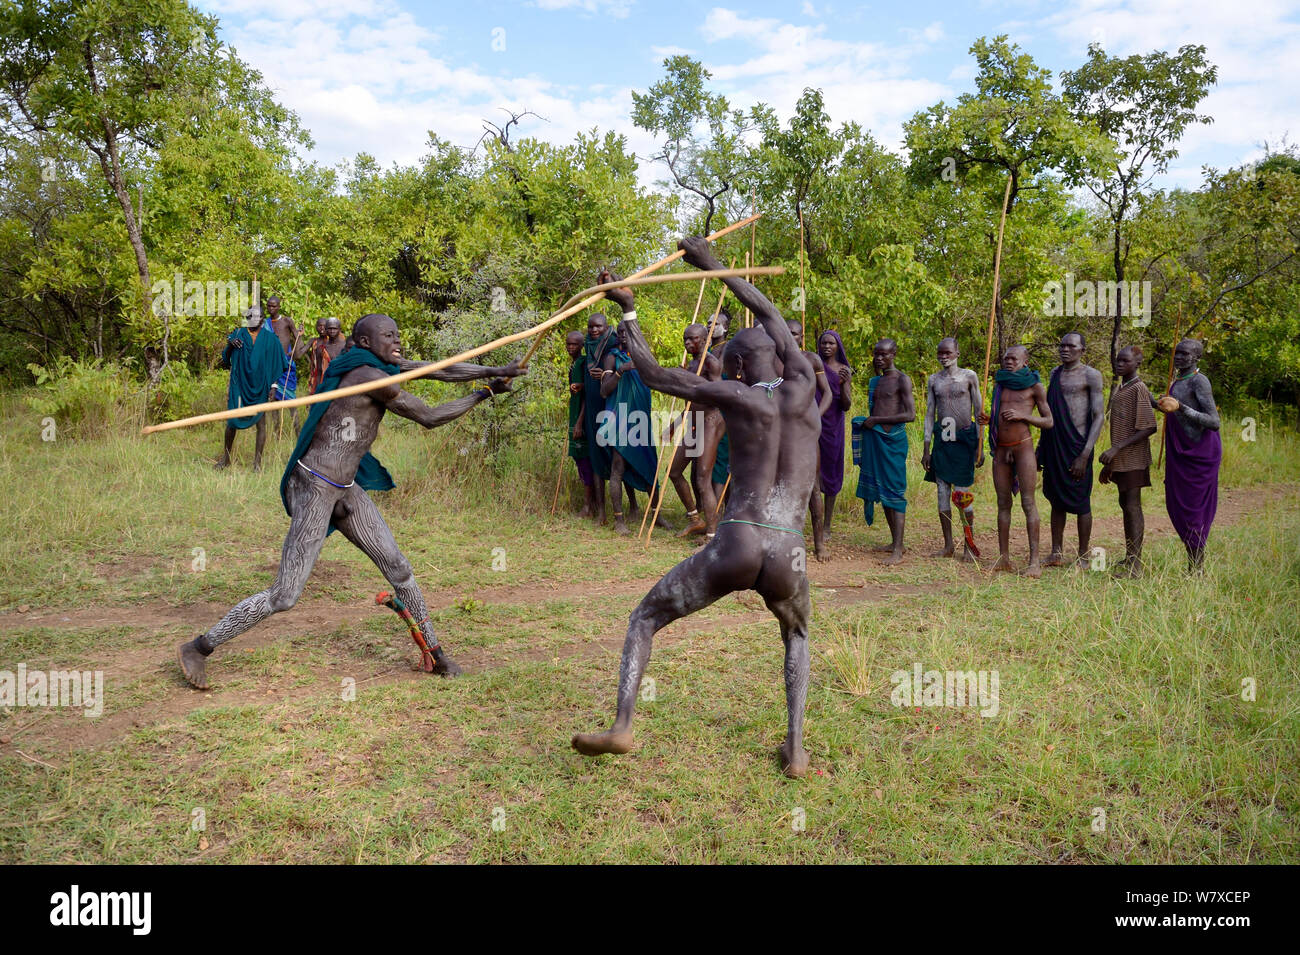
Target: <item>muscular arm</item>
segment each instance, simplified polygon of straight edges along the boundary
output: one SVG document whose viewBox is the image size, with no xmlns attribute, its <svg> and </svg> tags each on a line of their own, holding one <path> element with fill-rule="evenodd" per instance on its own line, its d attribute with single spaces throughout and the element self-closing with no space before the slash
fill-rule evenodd
<svg viewBox="0 0 1300 955">
<path fill-rule="evenodd" d="M 1085 458 L 1092 452 L 1099 438 L 1104 422 L 1105 415 L 1104 396 L 1104 384 L 1100 372 L 1089 367 L 1087 376 L 1089 403 L 1089 416 L 1092 423 L 1083 449 L 1079 457 Z"/>
<path fill-rule="evenodd" d="M 772 339 L 775 344 L 777 358 L 782 361 L 785 373 L 783 377 L 794 378 L 801 373 L 811 377 L 812 370 L 782 317 L 773 304 L 751 283 L 739 277 L 729 277 L 722 280 L 741 303 L 753 313 L 755 319 Z M 699 237 L 690 237 L 679 242 L 679 248 L 687 249 L 687 261 L 704 270 L 723 270 L 725 266 L 712 252 L 707 242 Z"/>
<path fill-rule="evenodd" d="M 459 382 L 498 377 L 512 377 L 527 372 L 518 368 L 518 361 L 507 366 L 493 367 L 464 362 L 456 363 L 424 376 L 429 379 L 447 382 Z M 400 358 L 398 364 L 402 371 L 429 366 L 432 362 L 423 362 Z"/>
<path fill-rule="evenodd" d="M 430 429 L 446 424 L 460 417 L 488 397 L 481 391 L 476 391 L 462 398 L 435 406 L 429 406 L 413 394 L 399 389 L 398 394 L 393 398 L 384 402 L 388 410 Z"/>
<path fill-rule="evenodd" d="M 1197 426 L 1212 430 L 1220 430 L 1221 422 L 1215 405 L 1209 380 L 1204 375 L 1198 374 L 1189 381 L 1191 392 L 1199 406 L 1210 409 L 1209 411 L 1201 411 L 1191 407 L 1183 401 L 1175 413 Z"/>
<path fill-rule="evenodd" d="M 709 381 L 693 372 L 679 367 L 665 368 L 656 361 L 636 321 L 628 319 L 631 313 L 624 313 L 624 320 L 628 329 L 628 351 L 644 383 L 653 390 L 720 408 L 734 406 L 743 390 L 739 383 L 731 381 Z"/>
<path fill-rule="evenodd" d="M 602 370 L 609 373 L 603 375 L 600 382 L 600 393 L 602 398 L 607 398 L 616 390 L 619 376 L 615 369 L 616 362 L 613 354 L 607 354 L 604 358 L 602 364 Z"/>
<path fill-rule="evenodd" d="M 818 401 L 818 414 L 823 417 L 832 404 L 833 397 L 826 379 L 826 373 L 824 364 L 819 356 L 811 352 L 804 352 L 812 367 L 815 375 L 820 375 L 823 381 L 820 387 L 821 395 Z"/>
<path fill-rule="evenodd" d="M 929 452 L 932 441 L 934 425 L 937 413 L 937 400 L 934 387 L 935 375 L 930 375 L 927 379 L 927 390 L 926 399 L 927 413 L 923 425 L 923 455 Z"/>
<path fill-rule="evenodd" d="M 1052 428 L 1054 424 L 1053 417 L 1047 402 L 1046 391 L 1043 385 L 1040 383 L 1035 385 L 1033 390 L 1035 406 L 1039 412 L 1038 416 L 1026 415 L 1025 420 L 1031 425 L 1044 430 Z"/>
</svg>

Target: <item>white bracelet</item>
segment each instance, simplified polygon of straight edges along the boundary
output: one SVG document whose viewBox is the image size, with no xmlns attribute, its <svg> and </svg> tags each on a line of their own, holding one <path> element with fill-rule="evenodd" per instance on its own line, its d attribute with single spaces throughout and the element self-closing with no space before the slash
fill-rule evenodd
<svg viewBox="0 0 1300 955">
<path fill-rule="evenodd" d="M 623 313 L 623 321 L 636 321 L 636 317 L 637 318 L 635 309 Z"/>
</svg>

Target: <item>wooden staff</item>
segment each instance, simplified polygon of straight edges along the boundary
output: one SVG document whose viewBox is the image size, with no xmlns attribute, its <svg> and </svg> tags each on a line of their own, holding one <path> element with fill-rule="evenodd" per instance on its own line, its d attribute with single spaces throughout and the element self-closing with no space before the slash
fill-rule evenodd
<svg viewBox="0 0 1300 955">
<path fill-rule="evenodd" d="M 141 433 L 148 434 L 215 421 L 248 416 L 267 411 L 283 410 L 368 392 L 428 375 L 458 362 L 477 357 L 500 347 L 525 339 L 549 328 L 588 306 L 585 300 L 562 311 L 551 318 L 530 329 L 502 337 L 454 356 L 407 371 L 375 380 L 285 401 L 269 402 L 194 416 L 143 428 Z M 591 287 L 574 298 L 580 298 L 594 292 L 602 293 L 615 288 L 680 281 L 698 281 L 700 276 L 695 271 L 624 279 Z M 776 266 L 747 269 L 733 269 L 710 271 L 708 275 L 716 278 L 783 274 L 784 270 Z"/>
<path fill-rule="evenodd" d="M 723 501 L 731 480 L 731 473 L 729 469 L 726 482 L 725 482 L 722 490 L 718 496 L 718 502 L 714 512 L 716 516 L 721 510 L 723 505 Z"/>
<path fill-rule="evenodd" d="M 571 311 L 566 311 L 573 302 L 573 297 L 561 308 L 562 316 L 557 316 L 532 331 L 544 331 L 563 318 L 581 311 L 599 302 L 605 297 L 603 291 L 583 301 L 581 307 Z M 634 273 L 629 278 L 638 279 L 662 268 L 683 257 L 685 252 L 681 249 Z M 753 222 L 758 217 L 751 217 L 737 222 L 713 233 L 706 237 L 708 241 L 713 242 L 728 234 Z M 540 333 L 521 362 L 521 367 L 526 367 L 539 346 L 542 339 Z M 578 295 L 585 296 L 592 291 L 588 289 Z"/>
<path fill-rule="evenodd" d="M 709 324 L 705 339 L 705 346 L 702 351 L 696 371 L 698 377 L 701 373 L 709 353 L 708 346 L 727 291 L 724 287 L 717 306 Z M 675 458 L 675 454 L 683 439 L 688 416 L 691 408 L 691 401 L 686 401 L 682 416 L 682 427 L 675 430 L 671 447 L 668 456 L 670 462 Z M 651 521 L 646 534 L 645 547 L 649 548 L 654 525 L 657 521 L 662 508 L 665 495 L 661 486 L 653 521 Z M 711 272 L 711 276 L 719 275 L 719 272 Z"/>
<path fill-rule="evenodd" d="M 1012 178 L 1009 173 L 1002 206 L 995 260 L 995 270 L 992 301 L 986 348 L 986 358 L 983 379 L 984 394 L 988 394 L 988 388 L 991 357 L 991 350 L 998 297 L 1000 285 L 1000 262 L 1002 251 L 1004 230 Z"/>
<path fill-rule="evenodd" d="M 693 314 L 691 324 L 696 322 L 702 302 L 703 293 L 707 283 L 707 278 L 702 280 Z M 658 487 L 661 499 L 663 494 L 660 469 L 663 463 L 661 459 L 657 463 L 655 480 L 652 485 L 651 497 L 654 493 L 654 488 Z M 644 510 L 642 522 L 637 534 L 637 540 L 644 531 L 651 509 L 648 501 Z M 676 398 L 672 396 L 670 400 L 668 417 L 671 425 L 675 411 Z M 683 364 L 687 355 L 684 352 Z"/>
<path fill-rule="evenodd" d="M 804 230 L 802 212 L 800 208 L 799 213 L 799 252 L 801 315 L 801 350 L 806 351 L 806 303 L 807 293 L 804 284 Z"/>
</svg>

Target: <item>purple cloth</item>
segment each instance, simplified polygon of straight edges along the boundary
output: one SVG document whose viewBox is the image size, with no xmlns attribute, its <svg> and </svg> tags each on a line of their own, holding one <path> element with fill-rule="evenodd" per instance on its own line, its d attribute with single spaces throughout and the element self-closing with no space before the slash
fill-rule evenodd
<svg viewBox="0 0 1300 955">
<path fill-rule="evenodd" d="M 593 487 L 595 482 L 593 469 L 589 457 L 575 458 L 578 473 L 584 485 L 588 487 Z"/>
<path fill-rule="evenodd" d="M 1189 438 L 1177 420 L 1165 422 L 1166 446 L 1165 501 L 1170 520 L 1185 545 L 1194 550 L 1205 548 L 1217 509 L 1218 475 L 1222 457 L 1222 443 L 1218 430 L 1205 429 L 1197 442 Z"/>
<path fill-rule="evenodd" d="M 845 410 L 841 404 L 841 383 L 838 375 L 827 370 L 825 378 L 833 400 L 822 418 L 821 432 L 819 438 L 819 467 L 820 489 L 827 494 L 839 494 L 843 485 L 845 441 Z M 818 342 L 825 335 L 832 335 L 837 343 L 837 359 L 847 367 L 847 356 L 842 339 L 834 329 L 823 332 L 818 338 Z M 814 399 L 819 403 L 823 392 L 819 383 Z"/>
</svg>

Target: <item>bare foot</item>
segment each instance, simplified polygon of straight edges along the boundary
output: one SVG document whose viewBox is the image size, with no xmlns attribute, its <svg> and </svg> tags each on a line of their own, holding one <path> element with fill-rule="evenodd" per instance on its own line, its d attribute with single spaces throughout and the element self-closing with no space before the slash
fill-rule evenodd
<svg viewBox="0 0 1300 955">
<path fill-rule="evenodd" d="M 633 740 L 631 731 L 617 731 L 612 729 L 603 733 L 595 734 L 575 734 L 572 740 L 572 748 L 585 755 L 592 756 L 610 753 L 615 754 L 623 754 L 630 751 Z"/>
<path fill-rule="evenodd" d="M 876 545 L 870 549 L 874 552 L 892 552 L 894 548 L 892 544 L 887 545 Z"/>
<path fill-rule="evenodd" d="M 779 749 L 782 770 L 784 774 L 792 778 L 800 778 L 806 775 L 809 765 L 809 757 L 807 751 L 801 746 L 792 748 L 789 739 Z"/>
<path fill-rule="evenodd" d="M 617 535 L 624 536 L 630 535 L 630 531 L 626 523 L 624 516 L 620 515 L 615 517 L 614 530 Z"/>
<path fill-rule="evenodd" d="M 882 562 L 886 566 L 892 566 L 900 564 L 903 560 L 903 556 L 902 552 L 894 552 Z"/>
<path fill-rule="evenodd" d="M 1118 577 L 1139 578 L 1142 576 L 1142 569 L 1140 561 L 1130 558 L 1125 558 L 1120 561 L 1114 566 L 1112 571 L 1114 575 Z"/>
<path fill-rule="evenodd" d="M 964 562 L 969 562 L 973 563 L 978 560 L 968 547 L 964 547 L 962 557 L 959 559 Z"/>
<path fill-rule="evenodd" d="M 998 560 L 991 569 L 994 572 L 1012 572 L 1014 569 L 1007 555 L 1001 555 Z"/>
<path fill-rule="evenodd" d="M 260 473 L 262 469 L 262 466 L 260 458 L 255 458 L 252 467 L 252 471 L 255 473 Z"/>
<path fill-rule="evenodd" d="M 1030 563 L 1022 573 L 1023 576 L 1030 578 L 1040 578 L 1042 575 L 1042 566 L 1036 561 Z"/>
<path fill-rule="evenodd" d="M 660 514 L 655 517 L 654 525 L 656 528 L 666 530 L 672 530 L 671 526 L 665 518 Z"/>
<path fill-rule="evenodd" d="M 926 556 L 932 558 L 949 558 L 954 556 L 955 550 L 955 545 L 950 545 L 938 551 L 929 552 Z"/>
<path fill-rule="evenodd" d="M 183 675 L 189 684 L 198 689 L 205 690 L 210 688 L 206 677 L 206 658 L 199 650 L 196 645 L 197 640 L 181 644 L 178 648 L 177 655 Z"/>
<path fill-rule="evenodd" d="M 457 663 L 439 647 L 434 650 L 434 666 L 433 673 L 446 678 L 451 678 L 461 675 L 463 671 Z"/>
<path fill-rule="evenodd" d="M 593 511 L 589 504 L 585 504 L 578 513 L 579 518 L 583 518 L 592 517 Z"/>
<path fill-rule="evenodd" d="M 1080 555 L 1074 563 L 1075 567 L 1082 570 L 1087 570 L 1091 568 L 1091 560 L 1088 556 Z"/>
<path fill-rule="evenodd" d="M 823 546 L 819 548 L 815 547 L 814 550 L 814 555 L 817 562 L 822 563 L 826 563 L 830 560 L 828 549 Z"/>
<path fill-rule="evenodd" d="M 702 519 L 696 518 L 675 535 L 679 538 L 686 538 L 703 534 L 707 532 L 707 523 Z"/>
<path fill-rule="evenodd" d="M 214 469 L 220 471 L 228 468 L 230 463 L 228 455 L 223 454 L 217 461 L 214 466 Z"/>
<path fill-rule="evenodd" d="M 1043 567 L 1054 567 L 1063 566 L 1065 562 L 1061 554 L 1054 552 L 1041 562 Z"/>
</svg>

